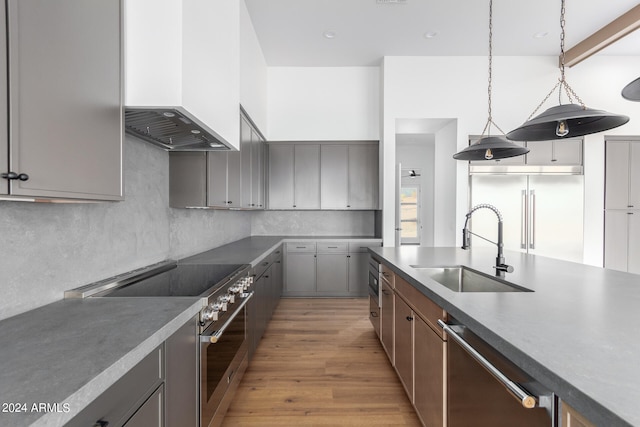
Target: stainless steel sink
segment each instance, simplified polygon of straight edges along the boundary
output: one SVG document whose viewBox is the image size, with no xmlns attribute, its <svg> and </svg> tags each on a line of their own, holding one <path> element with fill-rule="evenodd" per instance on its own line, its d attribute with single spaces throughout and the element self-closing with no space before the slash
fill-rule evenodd
<svg viewBox="0 0 640 427">
<path fill-rule="evenodd" d="M 465 266 L 445 266 L 435 267 L 429 266 L 411 265 L 411 267 L 423 273 L 427 274 L 430 278 L 455 292 L 533 292 L 532 290 L 519 286 L 496 277 L 493 277 L 469 268 Z"/>
</svg>

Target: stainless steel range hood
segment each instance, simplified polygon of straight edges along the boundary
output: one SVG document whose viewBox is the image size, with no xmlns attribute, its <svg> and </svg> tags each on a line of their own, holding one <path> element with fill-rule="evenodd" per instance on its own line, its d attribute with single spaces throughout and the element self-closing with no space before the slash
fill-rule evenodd
<svg viewBox="0 0 640 427">
<path fill-rule="evenodd" d="M 178 106 L 168 107 L 138 107 L 126 106 L 125 111 L 125 131 L 144 140 L 169 151 L 213 151 L 228 150 L 232 147 L 226 140 L 182 107 Z"/>
</svg>

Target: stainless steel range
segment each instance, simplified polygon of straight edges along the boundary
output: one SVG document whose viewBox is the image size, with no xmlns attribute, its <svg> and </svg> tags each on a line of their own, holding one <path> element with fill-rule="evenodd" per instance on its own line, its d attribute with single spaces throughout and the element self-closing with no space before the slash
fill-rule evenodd
<svg viewBox="0 0 640 427">
<path fill-rule="evenodd" d="M 200 367 L 200 427 L 208 427 L 220 425 L 235 390 L 248 364 L 248 350 L 246 322 L 246 305 L 254 293 L 250 290 L 254 279 L 249 274 L 251 266 L 247 264 L 179 264 L 174 261 L 166 261 L 102 281 L 65 292 L 65 298 L 110 297 L 177 297 L 194 296 L 203 298 L 203 307 L 199 315 Z"/>
</svg>

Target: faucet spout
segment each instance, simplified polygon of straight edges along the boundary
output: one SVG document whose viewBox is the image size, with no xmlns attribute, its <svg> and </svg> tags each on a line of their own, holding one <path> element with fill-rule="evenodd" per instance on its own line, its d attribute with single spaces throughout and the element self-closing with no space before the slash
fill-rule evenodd
<svg viewBox="0 0 640 427">
<path fill-rule="evenodd" d="M 494 267 L 496 270 L 496 276 L 503 277 L 505 276 L 505 272 L 513 272 L 513 267 L 505 264 L 505 260 L 503 252 L 503 219 L 501 214 L 495 206 L 488 204 L 479 204 L 474 207 L 467 213 L 463 231 L 462 249 L 470 249 L 470 235 L 472 234 L 468 227 L 469 220 L 474 212 L 480 209 L 486 208 L 494 212 L 498 219 L 498 238 L 496 243 L 497 249 L 496 264 Z"/>
</svg>

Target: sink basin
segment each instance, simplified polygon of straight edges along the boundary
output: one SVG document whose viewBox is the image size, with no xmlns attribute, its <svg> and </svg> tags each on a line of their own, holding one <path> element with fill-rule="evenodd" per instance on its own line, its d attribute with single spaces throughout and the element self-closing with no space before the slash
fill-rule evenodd
<svg viewBox="0 0 640 427">
<path fill-rule="evenodd" d="M 421 272 L 426 274 L 433 280 L 455 292 L 534 292 L 529 289 L 519 286 L 496 277 L 493 277 L 469 268 L 465 266 L 447 266 L 435 267 L 429 266 L 411 265 L 411 267 Z"/>
</svg>

